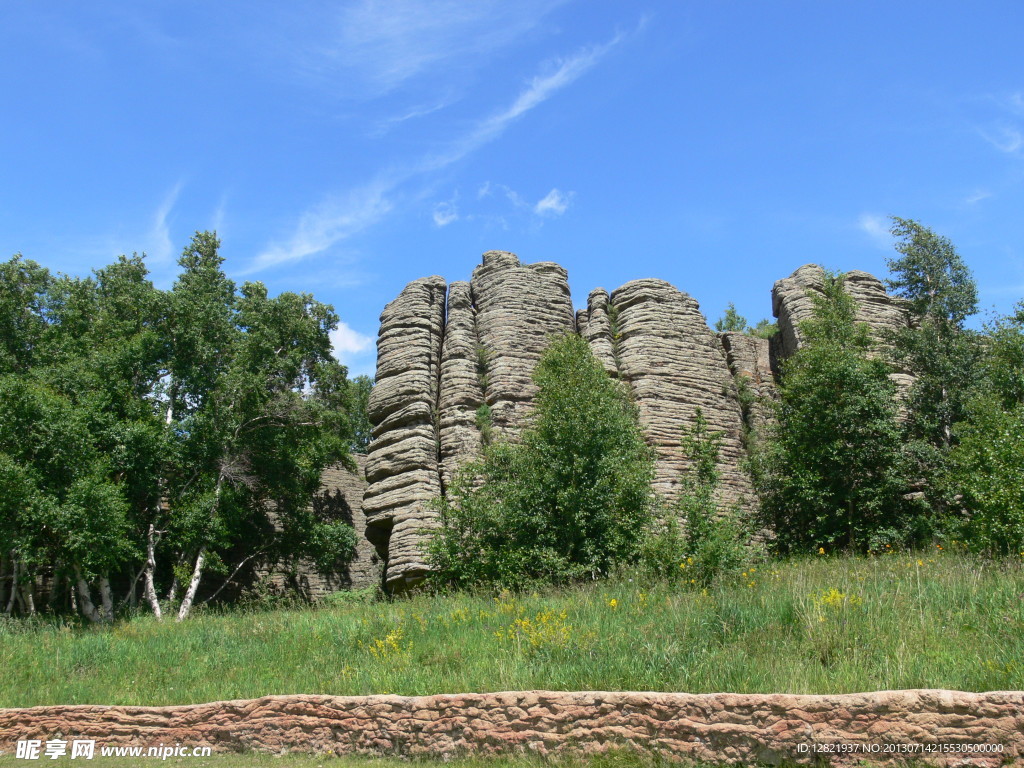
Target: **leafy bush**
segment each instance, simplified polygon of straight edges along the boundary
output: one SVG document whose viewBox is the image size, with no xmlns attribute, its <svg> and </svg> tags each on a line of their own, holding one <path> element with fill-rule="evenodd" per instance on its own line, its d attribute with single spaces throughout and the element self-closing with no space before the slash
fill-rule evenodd
<svg viewBox="0 0 1024 768">
<path fill-rule="evenodd" d="M 1018 304 L 1016 315 L 998 321 L 988 328 L 987 345 L 979 384 L 972 399 L 968 400 L 966 419 L 958 425 L 955 435 L 958 441 L 951 453 L 948 474 L 949 496 L 959 498 L 966 515 L 960 522 L 959 538 L 975 550 L 1014 554 L 1024 549 L 1024 302 Z"/>
<path fill-rule="evenodd" d="M 635 412 L 620 383 L 609 378 L 594 358 L 586 341 L 571 333 L 554 340 L 541 359 L 533 375 L 538 388 L 534 415 L 519 442 L 497 441 L 486 447 L 483 460 L 465 467 L 451 486 L 448 497 L 438 501 L 443 526 L 432 542 L 429 553 L 434 583 L 464 587 L 475 583 L 519 587 L 538 581 L 561 582 L 608 573 L 616 564 L 636 559 L 651 513 L 652 458 L 640 432 Z"/>
<path fill-rule="evenodd" d="M 682 492 L 675 508 L 649 536 L 644 548 L 644 562 L 651 574 L 706 587 L 724 574 L 736 571 L 752 557 L 748 545 L 750 532 L 739 510 L 734 507 L 723 509 L 715 498 L 721 478 L 717 468 L 722 432 L 710 431 L 702 410 L 698 407 L 693 425 L 685 432 L 681 445 L 692 466 L 682 483 Z"/>
<path fill-rule="evenodd" d="M 782 552 L 812 552 L 824 547 L 863 551 L 885 543 L 897 544 L 920 535 L 914 526 L 920 522 L 903 499 L 906 483 L 894 389 L 887 364 L 870 354 L 871 342 L 866 325 L 856 322 L 854 301 L 844 290 L 842 276 L 828 275 L 822 296 L 814 295 L 815 315 L 801 325 L 805 345 L 784 364 L 777 424 L 761 448 L 759 476 L 765 525 L 776 533 L 775 546 Z"/>
</svg>

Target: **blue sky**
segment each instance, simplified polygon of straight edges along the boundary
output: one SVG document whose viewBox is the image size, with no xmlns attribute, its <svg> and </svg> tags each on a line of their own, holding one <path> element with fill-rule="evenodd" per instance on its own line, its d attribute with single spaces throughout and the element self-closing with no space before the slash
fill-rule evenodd
<svg viewBox="0 0 1024 768">
<path fill-rule="evenodd" d="M 771 283 L 807 262 L 884 274 L 892 248 L 887 215 L 914 218 L 951 238 L 976 274 L 983 306 L 1004 313 L 1024 294 L 1024 4 L 1018 2 L 667 2 L 580 0 L 473 0 L 313 2 L 91 2 L 0 0 L 0 258 L 20 252 L 52 269 L 83 275 L 125 253 L 145 251 L 157 285 L 171 285 L 178 255 L 194 230 L 217 229 L 231 277 L 266 282 L 271 292 L 306 291 L 334 305 L 344 323 L 335 346 L 353 374 L 373 372 L 378 314 L 409 280 L 431 274 L 466 280 L 485 249 L 513 250 L 525 261 L 555 260 L 567 267 L 577 307 L 592 287 L 614 288 L 634 278 L 661 277 L 696 297 L 712 323 L 730 300 L 752 322 L 770 315 Z"/>
</svg>

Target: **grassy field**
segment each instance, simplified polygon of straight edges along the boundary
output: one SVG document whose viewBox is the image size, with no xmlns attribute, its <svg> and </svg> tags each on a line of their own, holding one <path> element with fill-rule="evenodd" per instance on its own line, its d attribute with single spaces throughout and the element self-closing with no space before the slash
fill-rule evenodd
<svg viewBox="0 0 1024 768">
<path fill-rule="evenodd" d="M 350 694 L 393 693 L 408 695 L 525 689 L 828 693 L 927 687 L 980 691 L 1024 688 L 1024 568 L 1019 560 L 991 562 L 936 550 L 862 558 L 824 556 L 756 566 L 706 591 L 687 584 L 651 584 L 625 577 L 565 590 L 523 595 L 427 596 L 378 603 L 338 600 L 318 608 L 201 614 L 181 624 L 141 617 L 96 630 L 56 623 L 0 622 L 0 707 L 65 703 L 166 705 L 292 693 Z"/>
</svg>

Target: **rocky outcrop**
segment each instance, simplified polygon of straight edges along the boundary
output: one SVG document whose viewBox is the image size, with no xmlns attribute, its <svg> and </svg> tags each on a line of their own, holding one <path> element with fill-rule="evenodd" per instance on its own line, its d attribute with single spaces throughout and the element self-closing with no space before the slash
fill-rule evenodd
<svg viewBox="0 0 1024 768">
<path fill-rule="evenodd" d="M 800 267 L 791 276 L 776 281 L 772 292 L 773 312 L 778 321 L 782 355 L 787 358 L 798 349 L 801 343 L 800 323 L 810 318 L 814 310 L 813 294 L 821 294 L 826 271 L 820 266 L 812 264 Z M 900 301 L 887 293 L 881 281 L 868 273 L 854 270 L 845 274 L 844 288 L 856 303 L 856 320 L 867 324 L 877 342 L 884 344 L 886 331 L 906 327 L 908 320 L 907 314 Z"/>
<path fill-rule="evenodd" d="M 722 432 L 718 467 L 721 479 L 720 502 L 753 505 L 754 497 L 751 481 L 742 468 L 742 418 L 735 387 L 719 339 L 709 329 L 696 300 L 663 280 L 645 279 L 628 283 L 612 293 L 609 304 L 616 321 L 616 350 L 618 374 L 631 388 L 646 438 L 656 451 L 654 490 L 670 501 L 677 499 L 680 485 L 692 464 L 682 448 L 682 436 L 695 422 L 697 409 L 701 409 L 710 429 Z"/>
<path fill-rule="evenodd" d="M 352 558 L 342 570 L 323 572 L 313 562 L 303 558 L 296 563 L 273 562 L 262 565 L 253 574 L 255 580 L 278 592 L 297 592 L 307 599 L 314 600 L 334 592 L 375 586 L 381 582 L 381 562 L 376 552 L 365 536 L 366 522 L 362 507 L 365 488 L 365 455 L 351 454 L 355 467 L 351 469 L 340 463 L 326 467 L 321 476 L 321 486 L 311 503 L 322 519 L 345 522 L 353 527 L 356 537 L 356 550 Z"/>
<path fill-rule="evenodd" d="M 772 418 L 770 403 L 778 398 L 778 390 L 773 370 L 772 340 L 759 338 L 748 334 L 736 332 L 725 332 L 719 334 L 730 370 L 738 387 L 745 387 L 746 393 L 740 392 L 740 404 L 746 426 L 753 431 L 762 430 Z"/>
<path fill-rule="evenodd" d="M 369 399 L 369 418 L 374 428 L 366 465 L 367 488 L 362 502 L 367 524 L 367 536 L 382 558 L 388 583 L 394 588 L 418 582 L 426 571 L 422 542 L 437 525 L 437 513 L 431 502 L 441 494 L 437 418 L 442 340 L 445 320 L 445 280 L 436 276 L 413 281 L 381 313 L 376 382 Z"/>
<path fill-rule="evenodd" d="M 696 300 L 663 280 L 633 280 L 610 294 L 600 287 L 589 294 L 586 308 L 574 313 L 565 269 L 553 263 L 522 264 L 513 253 L 488 251 L 468 282 L 447 283 L 438 276 L 412 281 L 381 314 L 377 378 L 369 406 L 374 438 L 368 450 L 364 508 L 368 535 L 384 563 L 384 581 L 393 589 L 403 589 L 422 579 L 427 570 L 425 547 L 439 521 L 432 500 L 448 494 L 459 468 L 479 456 L 487 439 L 516 439 L 530 417 L 536 390 L 531 373 L 553 337 L 574 330 L 585 338 L 606 372 L 629 386 L 646 439 L 656 454 L 654 490 L 671 503 L 692 465 L 683 448 L 683 437 L 701 410 L 710 428 L 721 433 L 719 502 L 751 509 L 757 502 L 744 466 L 745 429 L 760 429 L 771 415 L 766 403 L 775 397 L 779 360 L 801 344 L 799 324 L 814 312 L 809 292 L 821 291 L 825 271 L 810 264 L 775 284 L 773 306 L 781 331 L 770 341 L 738 333 L 714 334 L 709 328 Z M 901 305 L 886 294 L 881 282 L 864 272 L 850 272 L 845 285 L 857 304 L 857 318 L 868 323 L 880 341 L 885 331 L 907 321 Z"/>
<path fill-rule="evenodd" d="M 489 251 L 483 255 L 483 263 L 473 271 L 471 283 L 472 300 L 476 309 L 476 327 L 483 358 L 482 365 L 486 385 L 485 398 L 490 410 L 490 417 L 496 436 L 513 437 L 521 430 L 531 410 L 536 387 L 532 379 L 533 369 L 553 336 L 575 330 L 575 318 L 565 269 L 554 263 L 521 264 L 515 254 L 499 251 Z"/>
<path fill-rule="evenodd" d="M 94 740 L 98 747 L 209 747 L 214 752 L 310 753 L 440 759 L 531 752 L 544 756 L 585 755 L 631 748 L 677 761 L 698 761 L 717 764 L 904 765 L 908 759 L 934 766 L 999 766 L 1024 761 L 1024 692 L 969 693 L 940 690 L 909 690 L 839 695 L 633 693 L 535 691 L 407 697 L 390 695 L 345 697 L 298 695 L 169 707 L 55 706 L 0 710 L 0 748 L 13 753 L 19 740 Z"/>
<path fill-rule="evenodd" d="M 460 466 L 480 455 L 484 434 L 514 439 L 527 421 L 536 389 L 532 379 L 533 369 L 553 336 L 576 329 L 565 269 L 553 263 L 521 264 L 513 253 L 489 251 L 468 282 L 453 282 L 449 288 L 439 276 L 411 282 L 382 314 L 378 351 L 377 382 L 371 396 L 369 413 L 374 438 L 368 449 L 367 488 L 364 503 L 369 535 L 385 561 L 385 583 L 398 591 L 421 581 L 427 569 L 425 547 L 437 523 L 437 512 L 430 502 L 446 492 Z"/>
<path fill-rule="evenodd" d="M 772 291 L 773 312 L 778 321 L 779 330 L 778 334 L 780 357 L 788 357 L 798 350 L 802 342 L 800 324 L 812 316 L 814 308 L 813 294 L 821 294 L 825 274 L 824 269 L 818 265 L 803 265 L 789 277 L 776 282 Z M 887 293 L 881 280 L 866 272 L 856 270 L 845 273 L 844 288 L 856 303 L 856 321 L 867 323 L 878 350 L 882 354 L 888 346 L 888 333 L 908 326 L 909 318 L 903 302 Z M 913 377 L 906 371 L 890 373 L 890 378 L 895 384 L 901 403 L 913 382 Z"/>
<path fill-rule="evenodd" d="M 604 288 L 596 288 L 588 295 L 587 310 L 581 310 L 577 315 L 577 330 L 588 343 L 595 356 L 610 376 L 619 377 L 619 364 L 617 347 L 619 338 L 615 310 L 610 304 L 609 295 Z"/>
<path fill-rule="evenodd" d="M 447 314 L 442 350 L 439 407 L 439 423 L 442 484 L 445 489 L 449 487 L 458 469 L 466 463 L 480 456 L 482 445 L 480 423 L 487 415 L 480 410 L 484 402 L 483 386 L 486 382 L 487 352 L 480 343 L 476 328 L 476 310 L 473 304 L 469 282 L 453 282 L 448 289 Z"/>
</svg>

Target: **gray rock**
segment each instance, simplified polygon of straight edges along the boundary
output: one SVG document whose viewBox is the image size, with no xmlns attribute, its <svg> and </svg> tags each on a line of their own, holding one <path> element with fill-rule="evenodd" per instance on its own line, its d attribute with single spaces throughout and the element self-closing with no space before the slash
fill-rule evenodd
<svg viewBox="0 0 1024 768">
<path fill-rule="evenodd" d="M 744 415 L 748 429 L 757 431 L 762 430 L 772 419 L 771 402 L 777 400 L 778 392 L 771 362 L 771 340 L 761 338 L 738 332 L 726 332 L 719 334 L 730 370 L 738 386 L 746 385 L 753 399 Z"/>
<path fill-rule="evenodd" d="M 787 358 L 799 348 L 801 341 L 800 323 L 810 318 L 814 309 L 813 294 L 821 294 L 825 273 L 819 265 L 808 264 L 799 268 L 789 277 L 776 282 L 772 291 L 773 312 L 778 321 L 782 355 Z M 879 345 L 884 345 L 885 331 L 907 326 L 908 316 L 900 300 L 888 294 L 880 280 L 866 272 L 854 270 L 845 274 L 845 290 L 857 302 L 856 320 L 867 324 Z"/>
<path fill-rule="evenodd" d="M 612 293 L 611 303 L 617 316 L 619 373 L 622 379 L 630 384 L 638 410 L 640 422 L 648 441 L 656 451 L 655 491 L 671 502 L 678 498 L 681 480 L 693 465 L 682 449 L 683 432 L 691 427 L 699 407 L 711 429 L 723 433 L 718 468 L 721 474 L 719 501 L 723 504 L 741 503 L 748 506 L 754 503 L 753 488 L 740 463 L 743 455 L 741 413 L 734 384 L 719 340 L 709 328 L 696 300 L 662 280 L 647 279 L 629 282 Z"/>
<path fill-rule="evenodd" d="M 619 374 L 616 356 L 616 343 L 615 334 L 609 314 L 609 295 L 605 289 L 598 288 L 591 291 L 588 297 L 588 305 L 586 310 L 581 310 L 578 314 L 578 331 L 589 344 L 592 351 L 609 375 L 617 377 Z"/>
<path fill-rule="evenodd" d="M 519 433 L 531 410 L 536 388 L 532 380 L 532 373 L 543 351 L 554 336 L 575 330 L 575 318 L 565 269 L 556 264 L 548 262 L 523 265 L 513 253 L 490 251 L 483 255 L 483 263 L 474 270 L 471 282 L 471 294 L 475 308 L 478 337 L 487 357 L 485 399 L 491 410 L 491 418 L 496 436 L 513 437 Z"/>
<path fill-rule="evenodd" d="M 367 528 L 366 533 L 384 562 L 384 580 L 391 589 L 400 590 L 421 581 L 426 571 L 424 544 L 437 523 L 437 513 L 431 503 L 441 492 L 438 455 L 437 409 L 445 312 L 446 283 L 436 276 L 413 281 L 383 310 L 379 337 L 376 383 L 370 397 L 369 414 L 374 439 L 369 446 L 366 465 L 367 486 L 363 502 Z"/>
<path fill-rule="evenodd" d="M 353 471 L 341 464 L 330 465 L 322 473 L 320 489 L 312 501 L 314 508 L 320 507 L 334 519 L 341 519 L 354 527 L 357 542 L 355 555 L 344 570 L 337 572 L 322 572 L 308 559 L 300 559 L 294 571 L 290 565 L 278 562 L 266 564 L 257 570 L 256 576 L 266 581 L 279 590 L 296 589 L 310 600 L 344 589 L 359 589 L 380 584 L 382 562 L 365 535 L 366 523 L 362 508 L 363 495 L 366 487 L 365 475 L 366 457 L 359 454 L 352 454 L 357 469 Z"/>
<path fill-rule="evenodd" d="M 439 409 L 440 450 L 442 485 L 447 490 L 459 468 L 469 461 L 479 458 L 482 449 L 481 432 L 478 423 L 478 410 L 484 402 L 482 380 L 485 376 L 486 352 L 479 342 L 476 330 L 476 314 L 468 282 L 453 282 L 448 290 L 447 318 L 442 349 Z"/>
</svg>

